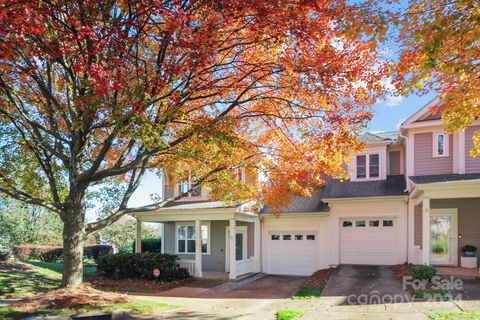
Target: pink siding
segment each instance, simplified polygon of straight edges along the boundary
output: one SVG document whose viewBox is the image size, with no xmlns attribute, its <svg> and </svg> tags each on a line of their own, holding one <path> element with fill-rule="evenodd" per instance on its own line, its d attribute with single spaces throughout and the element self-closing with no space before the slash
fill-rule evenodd
<svg viewBox="0 0 480 320">
<path fill-rule="evenodd" d="M 401 174 L 400 169 L 400 151 L 390 151 L 389 154 L 389 175 L 399 175 Z"/>
<path fill-rule="evenodd" d="M 453 158 L 452 154 L 453 146 L 453 140 L 451 135 L 449 135 L 449 157 L 433 157 L 433 133 L 428 132 L 426 133 L 419 133 L 414 135 L 414 175 L 424 175 L 447 174 L 453 173 Z"/>
<path fill-rule="evenodd" d="M 468 127 L 465 131 L 465 172 L 468 173 L 480 173 L 480 157 L 474 158 L 470 156 L 470 152 L 469 152 L 473 145 L 473 143 L 472 138 L 475 131 L 479 131 L 480 129 L 480 125 L 476 125 L 478 126 L 472 126 Z"/>
</svg>

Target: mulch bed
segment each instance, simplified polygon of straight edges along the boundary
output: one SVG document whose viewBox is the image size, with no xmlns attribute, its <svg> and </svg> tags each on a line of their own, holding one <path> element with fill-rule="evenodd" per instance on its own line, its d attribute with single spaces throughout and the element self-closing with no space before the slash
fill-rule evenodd
<svg viewBox="0 0 480 320">
<path fill-rule="evenodd" d="M 33 310 L 44 309 L 56 309 L 58 308 L 79 309 L 86 306 L 103 306 L 116 303 L 122 303 L 129 302 L 129 297 L 126 295 L 115 293 L 100 291 L 93 288 L 87 285 L 82 285 L 80 286 L 74 286 L 50 291 L 42 294 L 27 298 L 25 298 L 18 302 L 11 305 L 9 305 L 19 311 L 24 311 L 29 312 Z"/>
<path fill-rule="evenodd" d="M 411 273 L 413 265 L 414 264 L 403 264 L 399 265 L 391 266 L 392 271 L 393 271 L 395 278 L 401 281 L 402 281 L 404 276 L 411 276 L 412 272 Z"/>
<path fill-rule="evenodd" d="M 168 282 L 161 282 L 149 280 L 133 279 L 119 279 L 119 280 L 102 277 L 97 277 L 89 281 L 90 285 L 101 290 L 105 290 L 121 292 L 158 292 L 174 288 L 180 286 L 182 286 L 194 280 L 194 278 L 190 278 Z"/>
<path fill-rule="evenodd" d="M 334 268 L 330 268 L 328 269 L 323 269 L 316 272 L 306 279 L 303 285 L 304 287 L 308 286 L 317 285 L 324 287 L 330 278 L 331 275 L 335 269 Z"/>
<path fill-rule="evenodd" d="M 31 270 L 35 268 L 34 267 L 30 265 L 21 262 L 11 261 L 0 261 L 0 272 L 11 271 Z"/>
</svg>

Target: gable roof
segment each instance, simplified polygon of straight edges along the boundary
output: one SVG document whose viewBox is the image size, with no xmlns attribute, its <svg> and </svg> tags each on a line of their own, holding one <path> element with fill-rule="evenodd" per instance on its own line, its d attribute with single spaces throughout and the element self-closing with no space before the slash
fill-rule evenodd
<svg viewBox="0 0 480 320">
<path fill-rule="evenodd" d="M 442 105 L 442 101 L 438 95 L 419 110 L 404 121 L 401 125 L 402 126 L 408 125 L 418 121 L 435 120 L 440 119 L 441 117 L 441 112 L 437 111 L 433 116 L 429 110 L 433 107 Z"/>
</svg>

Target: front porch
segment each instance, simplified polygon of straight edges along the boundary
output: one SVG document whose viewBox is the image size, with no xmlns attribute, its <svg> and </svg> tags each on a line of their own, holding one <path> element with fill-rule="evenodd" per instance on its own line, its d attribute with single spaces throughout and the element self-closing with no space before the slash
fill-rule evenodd
<svg viewBox="0 0 480 320">
<path fill-rule="evenodd" d="M 175 254 L 180 258 L 180 266 L 188 270 L 191 275 L 200 278 L 212 278 L 219 279 L 226 278 L 234 280 L 243 275 L 260 272 L 260 221 L 258 215 L 252 212 L 243 212 L 238 208 L 221 206 L 212 208 L 212 203 L 208 202 L 208 208 L 192 207 L 190 203 L 186 209 L 179 206 L 167 208 L 162 208 L 155 212 L 137 213 L 133 216 L 137 219 L 136 246 L 136 252 L 141 252 L 141 222 L 162 223 L 162 253 Z"/>
<path fill-rule="evenodd" d="M 477 262 L 477 267 L 469 271 L 463 268 L 451 268 L 461 266 L 462 248 L 467 245 L 473 245 L 480 249 L 480 179 L 471 180 L 447 181 L 428 183 L 416 183 L 409 199 L 409 262 L 417 264 L 426 264 L 438 266 L 442 272 L 456 272 L 460 274 L 478 274 L 478 257 Z"/>
</svg>

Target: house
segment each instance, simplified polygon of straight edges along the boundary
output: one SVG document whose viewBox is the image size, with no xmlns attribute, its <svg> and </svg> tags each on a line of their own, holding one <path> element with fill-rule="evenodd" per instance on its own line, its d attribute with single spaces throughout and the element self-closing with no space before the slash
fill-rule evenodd
<svg viewBox="0 0 480 320">
<path fill-rule="evenodd" d="M 472 158 L 469 153 L 473 133 L 480 128 L 480 121 L 475 120 L 466 130 L 449 135 L 445 133 L 440 111 L 431 114 L 432 107 L 442 106 L 440 99 L 434 99 L 405 121 L 397 132 L 367 133 L 363 137 L 367 147 L 359 154 L 353 155 L 349 166 L 350 178 L 347 182 L 332 179 L 312 197 L 295 197 L 279 216 L 273 215 L 267 206 L 258 212 L 248 204 L 232 208 L 220 202 L 208 201 L 208 190 L 202 188 L 158 211 L 134 214 L 138 221 L 161 222 L 163 227 L 162 252 L 176 254 L 180 257 L 182 266 L 187 267 L 192 274 L 199 277 L 209 272 L 228 273 L 231 280 L 243 274 L 261 272 L 272 274 L 309 275 L 317 270 L 342 264 L 393 265 L 405 263 L 458 266 L 462 247 L 467 244 L 480 246 L 480 158 Z M 190 179 L 177 183 L 169 181 L 166 176 L 165 197 L 174 196 L 189 186 Z M 241 177 L 250 183 L 255 183 L 255 177 L 243 171 Z"/>
</svg>

